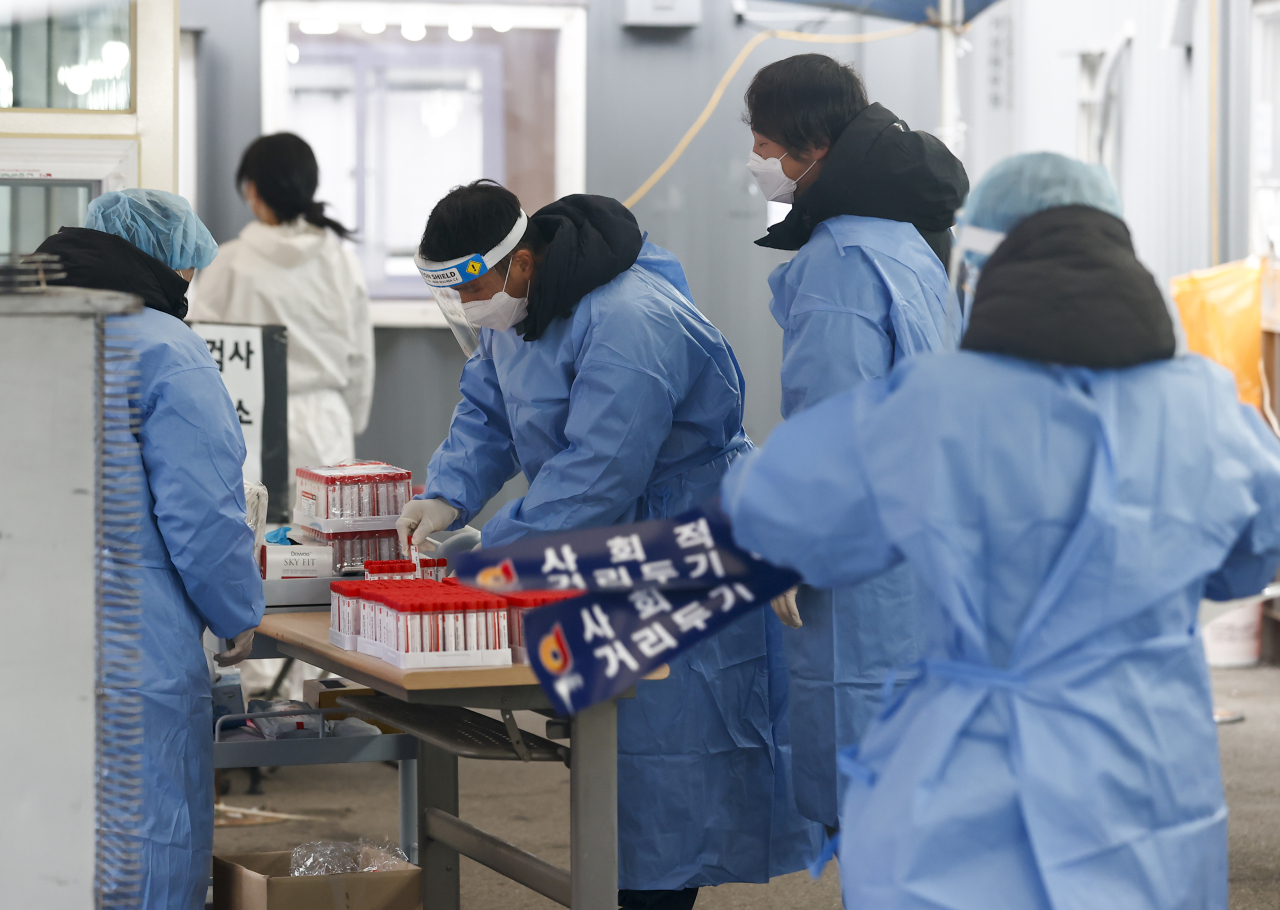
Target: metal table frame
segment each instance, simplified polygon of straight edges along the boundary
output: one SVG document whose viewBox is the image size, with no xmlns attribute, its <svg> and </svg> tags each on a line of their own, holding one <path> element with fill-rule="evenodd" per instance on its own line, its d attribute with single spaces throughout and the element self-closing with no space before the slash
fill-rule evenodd
<svg viewBox="0 0 1280 910">
<path fill-rule="evenodd" d="M 617 910 L 617 703 L 606 702 L 575 715 L 570 722 L 571 753 L 570 772 L 571 863 L 567 873 L 458 819 L 458 757 L 417 738 L 416 778 L 411 789 L 406 778 L 410 761 L 401 761 L 401 799 L 403 808 L 411 790 L 416 800 L 417 860 L 423 871 L 423 910 L 460 910 L 460 854 L 472 858 L 574 910 Z M 251 658 L 293 657 L 412 705 L 441 705 L 494 710 L 548 710 L 552 707 L 537 684 L 455 688 L 408 688 L 347 663 L 338 648 L 314 648 L 270 637 L 270 630 L 259 630 Z M 408 835 L 402 807 L 402 836 Z M 294 741 L 314 746 L 317 740 Z"/>
</svg>

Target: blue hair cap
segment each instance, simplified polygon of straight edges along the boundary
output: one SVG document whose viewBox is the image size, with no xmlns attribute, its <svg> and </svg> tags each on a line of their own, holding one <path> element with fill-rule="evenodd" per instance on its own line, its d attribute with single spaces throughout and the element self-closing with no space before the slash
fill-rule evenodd
<svg viewBox="0 0 1280 910">
<path fill-rule="evenodd" d="M 971 191 L 964 205 L 959 223 L 1006 234 L 1024 219 L 1046 209 L 1072 205 L 1090 206 L 1122 219 L 1122 205 L 1116 188 L 1104 167 L 1091 165 L 1056 153 L 1040 152 L 1014 155 L 996 164 Z"/>
<path fill-rule="evenodd" d="M 218 247 L 211 234 L 184 197 L 175 194 L 153 189 L 129 189 L 103 193 L 89 203 L 84 227 L 120 236 L 175 270 L 207 267 L 216 256 Z"/>
</svg>

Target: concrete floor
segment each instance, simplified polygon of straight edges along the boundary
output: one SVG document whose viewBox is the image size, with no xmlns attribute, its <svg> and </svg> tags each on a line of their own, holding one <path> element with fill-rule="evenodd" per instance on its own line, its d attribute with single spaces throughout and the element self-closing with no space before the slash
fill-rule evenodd
<svg viewBox="0 0 1280 910">
<path fill-rule="evenodd" d="M 1220 727 L 1221 750 L 1230 810 L 1231 910 L 1280 910 L 1280 668 L 1214 671 L 1217 706 L 1244 712 L 1245 722 Z M 281 768 L 263 782 L 265 796 L 246 796 L 247 773 L 233 770 L 229 804 L 310 816 L 314 821 L 294 821 L 262 826 L 216 829 L 215 853 L 285 850 L 308 840 L 397 835 L 397 773 L 390 766 L 375 764 Z M 568 866 L 568 771 L 561 765 L 462 761 L 460 765 L 461 817 L 554 863 Z M 817 882 L 803 872 L 776 879 L 766 885 L 728 885 L 701 891 L 697 910 L 793 910 L 840 910 L 838 868 L 833 862 Z M 462 863 L 462 904 L 465 909 L 501 907 L 505 910 L 548 910 L 559 906 L 465 858 Z M 543 730 L 535 715 L 520 716 L 521 725 L 535 733 Z"/>
</svg>

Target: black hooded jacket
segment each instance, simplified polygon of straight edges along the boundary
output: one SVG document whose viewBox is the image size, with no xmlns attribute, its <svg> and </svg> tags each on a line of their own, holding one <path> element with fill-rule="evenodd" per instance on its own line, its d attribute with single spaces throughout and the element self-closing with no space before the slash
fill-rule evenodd
<svg viewBox="0 0 1280 910">
<path fill-rule="evenodd" d="M 187 313 L 186 294 L 190 283 L 163 262 L 144 252 L 125 239 L 109 233 L 78 227 L 62 227 L 57 233 L 47 238 L 35 252 L 57 255 L 66 278 L 51 283 L 75 287 L 131 293 L 140 296 L 147 307 L 184 319 Z"/>
<path fill-rule="evenodd" d="M 932 134 L 910 130 L 906 123 L 880 104 L 870 104 L 851 121 L 830 150 L 815 182 L 797 197 L 787 218 L 769 228 L 769 235 L 755 242 L 762 247 L 798 251 L 821 222 L 843 214 L 912 223 L 946 266 L 949 262 L 951 240 L 949 230 L 970 186 L 962 163 Z"/>
<path fill-rule="evenodd" d="M 607 283 L 634 265 L 644 242 L 633 214 L 617 200 L 602 196 L 578 194 L 567 196 L 538 210 L 529 218 L 547 243 L 529 292 L 528 313 L 517 329 L 527 342 L 537 340 L 557 317 L 569 318 L 584 295 Z"/>
<path fill-rule="evenodd" d="M 1156 281 L 1137 259 L 1124 221 L 1093 207 L 1075 205 L 1050 208 L 1020 221 L 985 263 L 978 281 L 968 326 L 961 343 L 962 349 L 1007 355 L 1035 361 L 1096 369 L 1118 369 L 1173 357 L 1176 345 L 1173 322 Z"/>
</svg>

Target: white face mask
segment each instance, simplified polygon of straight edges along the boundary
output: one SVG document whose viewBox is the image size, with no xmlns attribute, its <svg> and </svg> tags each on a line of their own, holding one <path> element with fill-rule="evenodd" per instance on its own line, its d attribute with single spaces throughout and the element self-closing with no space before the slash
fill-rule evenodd
<svg viewBox="0 0 1280 910">
<path fill-rule="evenodd" d="M 520 323 L 527 316 L 528 297 L 515 298 L 506 293 L 506 285 L 509 278 L 511 264 L 509 261 L 502 291 L 487 299 L 462 303 L 468 322 L 477 327 L 488 327 L 500 331 L 505 331 Z"/>
<path fill-rule="evenodd" d="M 787 177 L 782 167 L 782 159 L 786 154 L 779 158 L 765 159 L 752 150 L 746 166 L 756 180 L 766 199 L 772 202 L 793 203 L 798 181 Z M 802 177 L 817 163 L 815 159 L 801 176 Z"/>
</svg>

